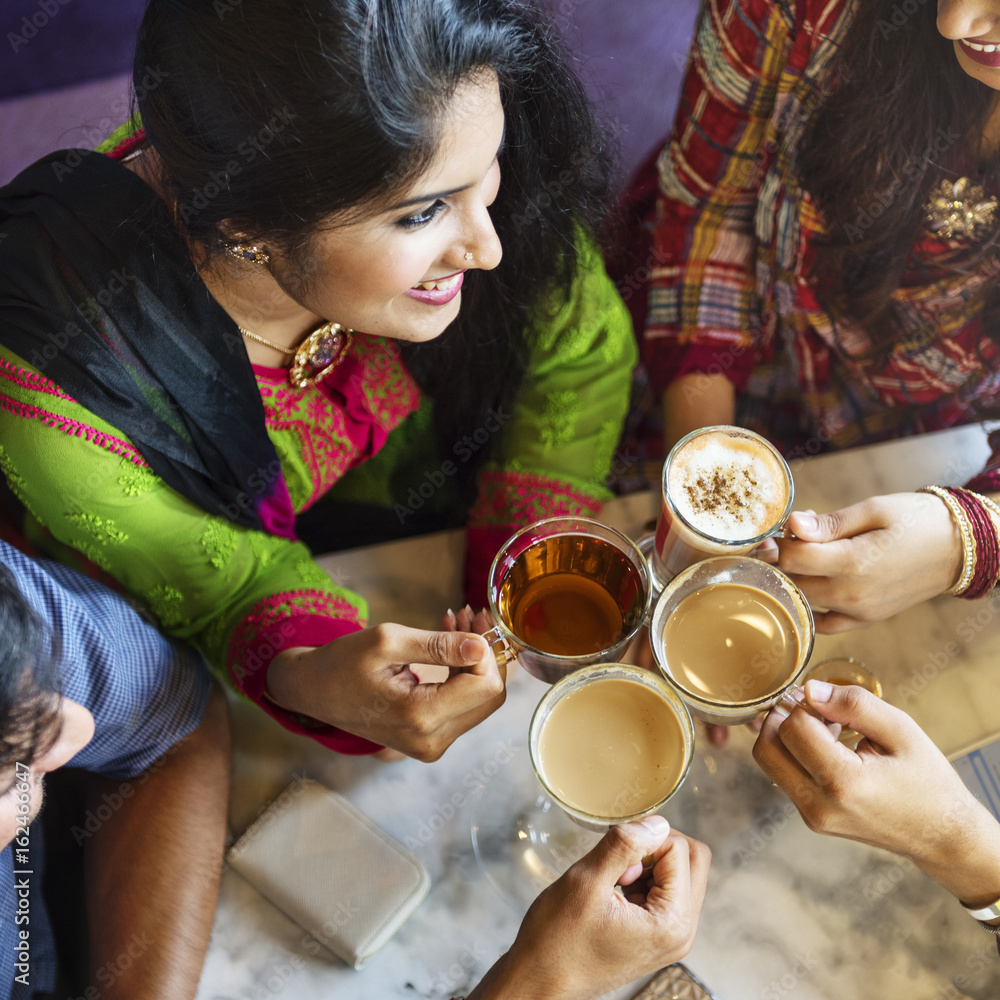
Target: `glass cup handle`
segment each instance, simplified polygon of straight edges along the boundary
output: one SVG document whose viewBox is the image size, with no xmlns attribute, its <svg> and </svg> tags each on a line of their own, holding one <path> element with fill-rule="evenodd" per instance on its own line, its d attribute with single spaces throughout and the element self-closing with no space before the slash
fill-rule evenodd
<svg viewBox="0 0 1000 1000">
<path fill-rule="evenodd" d="M 503 668 L 510 662 L 515 660 L 517 655 L 506 638 L 501 631 L 499 625 L 494 625 L 481 635 L 490 646 L 496 659 L 498 667 Z"/>
<path fill-rule="evenodd" d="M 663 588 L 653 570 L 653 563 L 652 556 L 655 543 L 655 531 L 648 531 L 634 541 L 645 561 L 647 574 L 649 580 L 651 596 L 646 614 L 643 619 L 642 625 L 648 628 L 651 624 L 658 596 Z"/>
</svg>

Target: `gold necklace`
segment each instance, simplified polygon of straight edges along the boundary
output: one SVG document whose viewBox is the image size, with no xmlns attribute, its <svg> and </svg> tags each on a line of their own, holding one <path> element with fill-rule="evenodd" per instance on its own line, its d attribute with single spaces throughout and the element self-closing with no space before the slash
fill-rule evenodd
<svg viewBox="0 0 1000 1000">
<path fill-rule="evenodd" d="M 293 350 L 274 343 L 238 325 L 241 335 L 288 356 L 295 356 L 289 368 L 289 382 L 298 389 L 305 389 L 317 383 L 327 376 L 345 357 L 351 345 L 354 331 L 333 322 L 327 322 L 313 331 Z"/>
</svg>

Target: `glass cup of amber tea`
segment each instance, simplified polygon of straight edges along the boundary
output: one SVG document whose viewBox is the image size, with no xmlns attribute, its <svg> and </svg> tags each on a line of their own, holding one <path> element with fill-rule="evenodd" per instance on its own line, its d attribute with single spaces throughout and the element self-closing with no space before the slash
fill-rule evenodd
<svg viewBox="0 0 1000 1000">
<path fill-rule="evenodd" d="M 802 685 L 811 679 L 820 680 L 841 686 L 856 685 L 864 688 L 880 699 L 883 695 L 882 685 L 875 673 L 863 662 L 850 656 L 837 656 L 825 659 L 810 667 L 801 680 Z M 842 727 L 839 736 L 839 741 L 854 748 L 862 737 L 850 727 Z"/>
<path fill-rule="evenodd" d="M 671 580 L 662 591 L 651 615 L 650 640 L 654 657 L 664 677 L 695 716 L 710 724 L 731 725 L 749 722 L 772 707 L 791 686 L 801 683 L 813 647 L 815 628 L 812 612 L 803 594 L 786 575 L 766 562 L 746 556 L 721 556 L 696 563 Z"/>
<path fill-rule="evenodd" d="M 794 487 L 791 472 L 783 457 L 766 439 L 751 431 L 731 425 L 718 425 L 697 429 L 678 441 L 669 453 L 663 467 L 661 501 L 651 559 L 654 586 L 657 590 L 690 565 L 712 556 L 745 554 L 782 529 L 793 505 Z"/>
<path fill-rule="evenodd" d="M 594 663 L 619 661 L 647 617 L 651 592 L 648 564 L 635 544 L 623 534 L 595 520 L 582 517 L 556 517 L 539 521 L 520 530 L 504 544 L 490 568 L 487 598 L 495 626 L 484 636 L 493 644 L 498 639 L 529 673 L 547 683 L 553 683 L 569 672 Z"/>
<path fill-rule="evenodd" d="M 601 833 L 613 824 L 627 822 L 659 811 L 680 788 L 692 764 L 694 749 L 694 730 L 689 712 L 674 690 L 657 674 L 629 664 L 605 663 L 585 667 L 561 678 L 539 701 L 529 727 L 529 754 L 536 777 L 550 798 L 577 824 Z"/>
</svg>

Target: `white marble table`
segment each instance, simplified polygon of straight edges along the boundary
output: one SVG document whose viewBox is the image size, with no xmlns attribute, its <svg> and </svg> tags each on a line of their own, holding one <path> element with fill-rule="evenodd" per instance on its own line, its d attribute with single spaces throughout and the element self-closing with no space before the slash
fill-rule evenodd
<svg viewBox="0 0 1000 1000">
<path fill-rule="evenodd" d="M 1000 965 L 995 944 L 941 889 L 889 854 L 809 833 L 788 800 L 763 777 L 750 759 L 751 734 L 739 729 L 721 751 L 700 740 L 691 778 L 664 812 L 678 828 L 709 843 L 714 852 L 712 875 L 697 942 L 686 963 L 724 1000 L 943 1000 L 1000 997 Z M 228 869 L 198 1000 L 337 997 L 346 1000 L 439 1000 L 466 992 L 513 939 L 523 911 L 497 893 L 474 854 L 470 832 L 473 820 L 497 828 L 513 814 L 508 792 L 524 778 L 527 765 L 522 745 L 531 711 L 545 687 L 522 672 L 511 684 L 504 708 L 459 741 L 434 765 L 338 757 L 285 732 L 253 707 L 235 705 L 236 747 L 231 826 L 238 834 L 296 774 L 306 773 L 344 794 L 419 855 L 433 878 L 430 895 L 389 944 L 360 972 L 308 943 L 307 935 Z M 818 641 L 814 659 L 842 651 L 865 660 L 880 672 L 888 699 L 908 709 L 950 755 L 1000 732 L 1000 632 L 994 604 L 940 599 L 863 631 Z M 983 429 L 973 427 L 796 463 L 796 507 L 829 510 L 877 492 L 908 490 L 927 483 L 960 483 L 979 468 L 987 451 Z M 461 533 L 449 533 L 325 557 L 321 562 L 332 576 L 370 598 L 372 618 L 431 628 L 460 595 Z M 652 496 L 639 494 L 608 505 L 605 519 L 635 534 L 655 510 Z"/>
</svg>

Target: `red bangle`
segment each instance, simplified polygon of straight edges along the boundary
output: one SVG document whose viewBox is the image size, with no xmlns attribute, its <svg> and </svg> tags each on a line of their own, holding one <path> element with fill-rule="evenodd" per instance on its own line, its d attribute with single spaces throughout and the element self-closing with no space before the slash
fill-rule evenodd
<svg viewBox="0 0 1000 1000">
<path fill-rule="evenodd" d="M 958 596 L 970 600 L 982 597 L 996 586 L 1000 575 L 1000 540 L 997 529 L 983 500 L 978 494 L 961 488 L 945 487 L 946 491 L 951 495 L 962 508 L 969 520 L 972 529 L 976 547 L 976 563 L 974 573 L 968 585 Z"/>
</svg>

